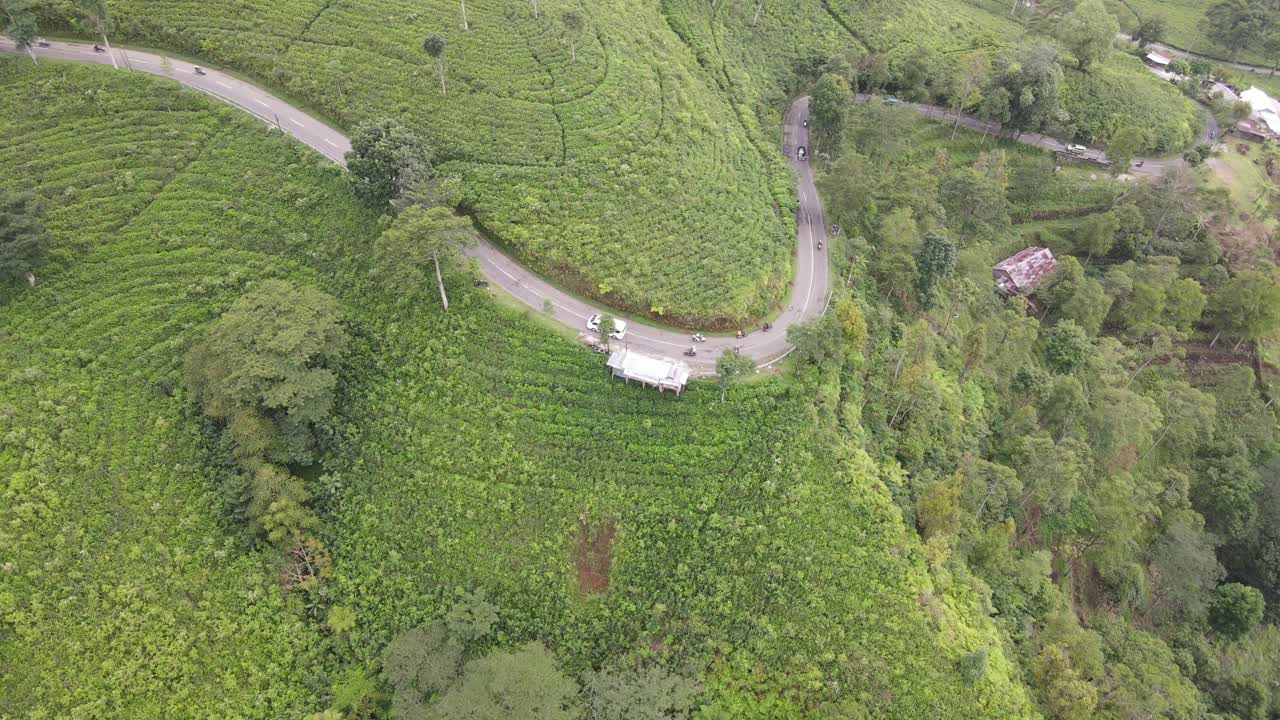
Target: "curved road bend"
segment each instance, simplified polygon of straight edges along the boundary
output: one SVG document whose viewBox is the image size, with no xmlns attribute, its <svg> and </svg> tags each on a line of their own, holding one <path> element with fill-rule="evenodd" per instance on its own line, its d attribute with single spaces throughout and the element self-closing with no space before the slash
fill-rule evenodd
<svg viewBox="0 0 1280 720">
<path fill-rule="evenodd" d="M 960 125 L 973 130 L 997 134 L 1003 129 L 1000 123 L 983 120 L 970 114 L 958 114 L 939 106 L 916 103 L 899 102 L 932 119 L 941 122 L 955 122 L 958 116 Z M 1144 163 L 1142 167 L 1131 166 L 1127 172 L 1131 175 L 1159 176 L 1173 167 L 1186 164 L 1182 157 L 1138 159 Z M 1066 150 L 1069 144 L 1054 137 L 1027 131 L 1016 138 L 1018 142 L 1058 152 Z M 1219 127 L 1212 113 L 1205 111 L 1206 124 L 1196 142 L 1212 144 L 1218 136 Z M 1083 159 L 1101 162 L 1108 158 L 1103 150 L 1089 149 L 1079 156 Z M 876 100 L 879 96 L 857 93 L 854 100 L 863 103 Z"/>
<path fill-rule="evenodd" d="M 698 374 L 714 372 L 715 359 L 724 348 L 736 347 L 756 360 L 761 368 L 776 362 L 792 350 L 784 338 L 788 325 L 820 315 L 826 309 L 829 290 L 827 252 L 816 248 L 819 240 L 826 241 L 825 222 L 809 163 L 796 160 L 796 147 L 808 144 L 808 130 L 801 125 L 808 109 L 808 98 L 799 98 L 786 113 L 783 148 L 796 175 L 798 195 L 796 272 L 790 301 L 773 324 L 772 331 L 750 333 L 743 338 L 713 337 L 697 345 L 697 357 L 688 362 Z M 258 87 L 209 67 L 199 76 L 191 63 L 146 52 L 116 48 L 109 53 L 97 53 L 90 44 L 53 42 L 49 48 L 33 48 L 35 56 L 113 65 L 171 78 L 238 107 L 289 134 L 336 163 L 345 166 L 344 155 L 351 147 L 344 134 Z M 479 261 L 482 273 L 494 284 L 537 311 L 550 299 L 558 322 L 581 332 L 591 314 L 609 312 L 559 290 L 526 269 L 485 239 L 467 252 Z M 690 333 L 631 323 L 628 329 L 625 344 L 646 353 L 677 358 L 692 345 Z M 0 52 L 17 52 L 13 41 L 0 37 Z M 624 313 L 612 313 L 629 321 Z"/>
<path fill-rule="evenodd" d="M 1234 61 L 1224 60 L 1157 42 L 1149 42 L 1144 50 L 1148 49 L 1157 51 L 1171 58 L 1176 56 L 1187 57 L 1204 60 L 1216 65 L 1228 66 L 1254 74 L 1274 74 L 1273 68 Z M 1117 37 L 1130 42 L 1134 41 L 1130 35 L 1120 32 Z"/>
</svg>

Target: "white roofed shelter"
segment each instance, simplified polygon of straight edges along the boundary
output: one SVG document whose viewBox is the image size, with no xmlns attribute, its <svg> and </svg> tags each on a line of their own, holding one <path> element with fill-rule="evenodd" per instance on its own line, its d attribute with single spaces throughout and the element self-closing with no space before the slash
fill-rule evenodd
<svg viewBox="0 0 1280 720">
<path fill-rule="evenodd" d="M 1153 66 L 1164 68 L 1168 66 L 1171 61 L 1169 58 L 1158 52 L 1153 51 L 1144 56 L 1147 63 Z"/>
<path fill-rule="evenodd" d="M 691 373 L 688 365 L 666 358 L 658 358 L 645 355 L 628 349 L 611 352 L 607 364 L 615 377 L 620 377 L 627 381 L 634 380 L 663 391 L 670 389 L 679 394 L 686 386 Z"/>
<path fill-rule="evenodd" d="M 1241 99 L 1248 103 L 1252 110 L 1251 117 L 1265 124 L 1272 133 L 1280 134 L 1280 102 L 1257 87 L 1251 87 L 1240 94 Z"/>
</svg>

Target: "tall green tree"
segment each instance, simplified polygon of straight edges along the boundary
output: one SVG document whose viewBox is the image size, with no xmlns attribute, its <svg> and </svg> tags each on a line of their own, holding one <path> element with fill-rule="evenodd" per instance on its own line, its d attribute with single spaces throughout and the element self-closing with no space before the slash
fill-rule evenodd
<svg viewBox="0 0 1280 720">
<path fill-rule="evenodd" d="M 581 14 L 573 10 L 568 10 L 561 14 L 561 23 L 565 30 L 566 36 L 570 44 L 571 54 L 571 61 L 576 63 L 576 42 L 578 37 L 582 32 L 584 28 L 584 22 Z"/>
<path fill-rule="evenodd" d="M 428 707 L 431 699 L 449 689 L 460 676 L 462 670 L 464 646 L 459 640 L 450 634 L 442 622 L 435 622 L 423 627 L 407 630 L 394 638 L 383 653 L 382 673 L 392 692 L 392 708 L 396 717 L 415 719 L 429 717 Z"/>
<path fill-rule="evenodd" d="M 1000 56 L 997 61 L 993 77 L 994 86 L 1005 89 L 1009 102 L 1009 118 L 1005 125 L 1019 132 L 1043 130 L 1059 118 L 1058 89 L 1063 77 L 1057 48 L 1049 42 L 1039 42 L 1020 46 Z"/>
<path fill-rule="evenodd" d="M 443 308 L 447 311 L 449 305 L 440 265 L 455 263 L 466 245 L 474 240 L 474 232 L 467 218 L 454 214 L 448 207 L 438 206 L 429 208 L 413 205 L 403 211 L 375 242 L 374 255 L 379 281 L 395 291 L 408 295 L 420 289 L 425 279 L 425 268 L 428 262 L 433 264 Z"/>
<path fill-rule="evenodd" d="M 811 95 L 810 110 L 814 127 L 823 143 L 824 148 L 831 152 L 835 151 L 838 147 L 842 131 L 848 119 L 849 107 L 851 98 L 849 86 L 843 78 L 838 75 L 828 73 L 822 76 L 816 84 Z"/>
<path fill-rule="evenodd" d="M 36 5 L 35 0 L 0 0 L 0 19 L 4 19 L 3 34 L 13 39 L 19 51 L 26 50 L 34 63 L 37 62 L 31 47 L 39 31 L 36 13 Z"/>
<path fill-rule="evenodd" d="M 1152 546 L 1151 555 L 1152 582 L 1150 611 L 1158 617 L 1175 621 L 1194 621 L 1203 618 L 1213 589 L 1222 577 L 1223 571 L 1214 554 L 1213 538 L 1188 522 L 1180 521 L 1169 526 Z"/>
<path fill-rule="evenodd" d="M 946 224 L 956 235 L 961 245 L 966 247 L 976 242 L 991 241 L 1000 237 L 1007 229 L 1010 223 L 1008 200 L 996 181 L 975 168 L 962 168 L 948 173 L 939 183 L 938 198 L 946 213 Z"/>
<path fill-rule="evenodd" d="M 466 664 L 461 678 L 432 706 L 432 717 L 442 720 L 575 720 L 581 716 L 578 684 L 560 672 L 553 656 L 541 644 L 531 643 L 513 651 L 497 651 Z"/>
<path fill-rule="evenodd" d="M 843 349 L 843 335 L 838 318 L 832 313 L 827 313 L 811 320 L 793 324 L 787 328 L 786 341 L 794 346 L 798 358 L 797 371 L 803 363 L 813 363 L 819 365 L 824 365 L 841 358 Z"/>
<path fill-rule="evenodd" d="M 1144 134 L 1139 128 L 1127 126 L 1114 133 L 1106 148 L 1108 158 L 1112 163 L 1112 173 L 1116 174 L 1126 172 L 1144 143 Z"/>
<path fill-rule="evenodd" d="M 17 193 L 0 189 L 0 278 L 24 279 L 33 284 L 36 280 L 32 270 L 44 261 L 52 245 L 52 240 L 43 228 L 41 205 L 33 194 Z"/>
<path fill-rule="evenodd" d="M 1048 366 L 1059 372 L 1070 373 L 1084 364 L 1089 354 L 1091 346 L 1090 339 L 1087 332 L 1071 320 L 1063 320 L 1042 334 L 1043 349 L 1045 360 Z"/>
<path fill-rule="evenodd" d="M 443 58 L 446 47 L 446 39 L 441 33 L 432 33 L 424 39 L 422 46 L 423 51 L 435 61 L 437 72 L 441 86 L 441 95 L 447 95 Z"/>
<path fill-rule="evenodd" d="M 699 684 L 695 681 L 670 672 L 660 667 L 609 669 L 589 672 L 583 679 L 584 720 L 684 720 L 689 718 L 695 700 L 701 692 Z"/>
<path fill-rule="evenodd" d="M 307 505 L 311 498 L 302 479 L 292 474 L 285 467 L 269 464 L 263 464 L 254 469 L 247 512 L 253 529 L 275 545 L 284 548 L 295 544 L 315 531 L 319 524 L 319 519 Z"/>
<path fill-rule="evenodd" d="M 1257 589 L 1238 583 L 1228 583 L 1219 586 L 1215 591 L 1213 599 L 1210 603 L 1208 617 L 1210 624 L 1219 635 L 1229 641 L 1240 640 L 1256 625 L 1262 620 L 1265 604 L 1262 595 Z"/>
<path fill-rule="evenodd" d="M 110 52 L 110 47 L 107 35 L 111 27 L 111 19 L 107 5 L 107 0 L 75 0 L 78 9 L 95 33 L 101 36 L 104 44 Z"/>
<path fill-rule="evenodd" d="M 1119 31 L 1119 26 L 1114 16 L 1109 13 L 1101 0 L 1081 0 L 1074 10 L 1066 17 L 1059 30 L 1059 36 L 1075 56 L 1077 61 L 1077 67 L 1082 71 L 1087 71 L 1092 65 L 1105 58 L 1112 48 L 1115 38 Z"/>
<path fill-rule="evenodd" d="M 916 266 L 917 270 L 916 283 L 917 295 L 922 306 L 926 308 L 931 307 L 936 297 L 938 288 L 942 282 L 953 275 L 959 258 L 959 252 L 954 242 L 943 233 L 932 231 L 925 235 L 916 257 Z"/>
<path fill-rule="evenodd" d="M 1115 241 L 1113 251 L 1116 256 L 1122 259 L 1136 259 L 1145 254 L 1151 238 L 1146 219 L 1141 209 L 1135 203 L 1127 202 L 1115 205 L 1110 212 L 1116 218 Z"/>
<path fill-rule="evenodd" d="M 1167 33 L 1168 24 L 1167 19 L 1163 16 L 1148 13 L 1140 19 L 1131 36 L 1140 48 L 1144 48 L 1149 44 L 1163 41 Z"/>
<path fill-rule="evenodd" d="M 445 623 L 451 635 L 468 644 L 475 643 L 488 637 L 498 621 L 498 607 L 489 601 L 483 592 L 474 591 L 465 593 L 452 605 L 445 618 Z"/>
<path fill-rule="evenodd" d="M 1242 50 L 1261 41 L 1277 21 L 1273 9 L 1267 0 L 1221 0 L 1205 9 L 1205 31 L 1209 38 L 1228 51 L 1230 59 L 1234 60 Z"/>
<path fill-rule="evenodd" d="M 352 149 L 346 154 L 345 160 L 352 176 L 356 195 L 369 207 L 378 211 L 386 211 L 392 202 L 431 177 L 432 173 L 430 149 L 417 134 L 396 120 L 384 119 L 358 125 L 351 138 Z"/>
<path fill-rule="evenodd" d="M 990 80 L 992 65 L 990 57 L 985 50 L 980 49 L 964 54 L 955 65 L 949 80 L 947 89 L 948 107 L 956 116 L 953 123 L 952 134 L 953 140 L 957 131 L 961 113 L 969 112 L 981 106 L 984 99 L 982 92 Z"/>
<path fill-rule="evenodd" d="M 1081 221 L 1074 230 L 1073 234 L 1077 249 L 1086 251 L 1086 267 L 1094 255 L 1105 256 L 1112 250 L 1116 241 L 1116 233 L 1119 223 L 1115 215 L 1110 212 L 1092 214 Z"/>
<path fill-rule="evenodd" d="M 1042 702 L 1055 720 L 1090 720 L 1098 701 L 1098 690 L 1073 668 L 1066 648 L 1060 645 L 1048 645 L 1041 651 L 1036 670 L 1036 676 Z"/>
<path fill-rule="evenodd" d="M 1244 339 L 1256 340 L 1280 327 L 1280 285 L 1275 278 L 1274 268 L 1269 272 L 1253 270 L 1242 270 L 1236 273 L 1214 299 L 1214 314 L 1219 327 Z"/>
<path fill-rule="evenodd" d="M 205 414 L 226 424 L 237 447 L 238 457 L 252 467 L 264 460 L 275 462 L 308 462 L 313 459 L 312 427 L 327 418 L 333 406 L 338 367 L 347 339 L 337 301 L 312 287 L 299 288 L 283 280 L 266 280 L 252 287 L 212 324 L 204 338 L 189 350 L 186 360 L 186 378 L 192 396 Z"/>
<path fill-rule="evenodd" d="M 1008 88 L 1003 86 L 988 87 L 983 93 L 981 102 L 978 108 L 978 117 L 985 121 L 998 124 L 1002 126 L 1011 119 L 1011 100 Z M 985 142 L 989 130 L 984 126 L 983 142 Z"/>
<path fill-rule="evenodd" d="M 754 371 L 754 364 L 750 356 L 745 356 L 730 348 L 725 348 L 717 360 L 716 366 L 717 380 L 721 393 L 721 403 L 725 400 L 728 387 L 738 379 Z"/>
</svg>

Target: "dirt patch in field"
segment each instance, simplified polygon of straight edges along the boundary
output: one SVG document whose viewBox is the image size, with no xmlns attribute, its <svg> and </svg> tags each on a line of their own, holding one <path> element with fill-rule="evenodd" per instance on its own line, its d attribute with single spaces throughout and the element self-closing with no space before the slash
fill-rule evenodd
<svg viewBox="0 0 1280 720">
<path fill-rule="evenodd" d="M 612 522 L 596 526 L 583 520 L 578 527 L 575 558 L 579 588 L 585 593 L 602 593 L 608 590 L 611 561 L 611 544 L 616 531 Z"/>
</svg>

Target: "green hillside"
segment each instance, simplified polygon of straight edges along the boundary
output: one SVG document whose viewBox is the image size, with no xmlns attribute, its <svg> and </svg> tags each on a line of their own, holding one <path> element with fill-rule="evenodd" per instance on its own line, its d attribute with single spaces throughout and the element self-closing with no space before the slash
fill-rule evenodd
<svg viewBox="0 0 1280 720">
<path fill-rule="evenodd" d="M 176 49 L 248 72 L 308 102 L 344 127 L 385 114 L 400 117 L 426 133 L 444 170 L 466 176 L 466 204 L 485 227 L 538 269 L 588 294 L 607 298 L 615 306 L 689 323 L 759 315 L 785 295 L 792 232 L 789 177 L 776 150 L 776 124 L 760 127 L 754 113 L 730 103 L 652 4 L 620 1 L 598 4 L 583 13 L 587 26 L 571 45 L 559 17 L 571 5 L 553 0 L 541 3 L 538 19 L 527 5 L 472 4 L 464 33 L 458 4 L 449 0 L 420 3 L 246 3 L 218 0 L 193 5 L 130 0 L 112 4 L 121 36 Z M 431 31 L 445 34 L 447 95 L 442 95 L 432 60 L 420 48 Z"/>
<path fill-rule="evenodd" d="M 967 589 L 936 586 L 884 482 L 897 483 L 841 437 L 817 379 L 756 382 L 733 389 L 726 404 L 711 386 L 697 385 L 681 400 L 610 382 L 596 357 L 494 303 L 456 277 L 447 316 L 429 298 L 406 307 L 367 282 L 367 259 L 354 251 L 378 231 L 335 169 L 289 141 L 166 81 L 94 68 L 0 58 L 3 178 L 35 177 L 59 251 L 32 290 L 16 283 L 4 287 L 0 459 L 6 502 L 0 512 L 13 569 L 0 575 L 1 715 L 110 717 L 179 714 L 278 718 L 325 706 L 335 667 L 371 666 L 390 636 L 441 612 L 460 589 L 484 590 L 502 606 L 502 638 L 545 641 L 575 672 L 649 646 L 670 667 L 694 668 L 709 689 L 705 699 L 741 716 L 802 717 L 822 706 L 864 706 L 877 717 L 1031 717 L 1019 677 Z M 196 335 L 252 282 L 273 276 L 319 286 L 341 300 L 354 338 L 325 464 L 315 488 L 335 566 L 323 602 L 356 608 L 360 630 L 348 643 L 324 632 L 307 606 L 318 595 L 282 591 L 274 559 L 230 519 L 219 489 L 233 475 L 210 428 L 195 417 L 182 389 L 180 359 Z M 581 527 L 612 527 L 614 564 L 607 593 L 584 594 L 574 568 Z M 979 647 L 991 647 L 990 669 L 976 686 L 960 678 L 958 659 Z M 99 217 L 99 204 L 129 207 Z"/>
<path fill-rule="evenodd" d="M 1163 17 L 1167 23 L 1168 30 L 1165 42 L 1171 46 L 1212 57 L 1225 59 L 1229 52 L 1215 43 L 1205 34 L 1205 11 L 1214 4 L 1214 0 L 1115 0 L 1110 3 L 1125 29 L 1135 26 L 1139 19 L 1154 16 Z M 1249 47 L 1240 52 L 1237 60 L 1264 66 L 1268 64 L 1263 47 Z"/>
<path fill-rule="evenodd" d="M 112 43 L 155 47 L 230 69 L 349 132 L 367 120 L 386 120 L 387 138 L 348 172 L 268 125 L 168 79 L 106 66 L 0 54 L 0 719 L 206 717 L 318 720 L 1081 720 L 1250 720 L 1280 717 L 1280 426 L 1275 405 L 1280 318 L 1275 147 L 1196 149 L 1204 110 L 1115 43 L 1112 0 L 919 0 L 532 0 L 494 4 L 459 0 L 109 1 Z M 729 328 L 787 302 L 797 188 L 779 149 L 782 110 L 807 94 L 813 179 L 821 198 L 831 294 L 821 316 L 772 331 L 793 346 L 785 360 L 762 371 L 731 351 L 678 396 L 619 382 L 552 312 L 527 309 L 456 249 L 481 230 L 561 288 L 670 323 Z M 82 14 L 98 0 L 38 0 L 33 34 L 89 36 Z M 1040 147 L 1041 134 L 1162 162 L 1107 168 Z M 0 0 L 4 33 L 25 33 L 27 0 Z M 976 129 L 911 100 L 1003 122 Z M 442 76 L 422 45 L 431 32 L 445 35 Z M 395 184 L 393 202 L 371 211 L 359 198 Z M 431 178 L 417 140 L 433 149 Z"/>
<path fill-rule="evenodd" d="M 979 46 L 997 52 L 1026 35 L 1022 26 L 992 8 L 951 0 L 909 4 L 847 0 L 763 5 L 758 22 L 750 2 L 717 6 L 681 0 L 597 3 L 583 13 L 587 25 L 579 36 L 568 31 L 559 18 L 571 6 L 557 0 L 541 3 L 538 18 L 522 3 L 500 8 L 477 2 L 468 8 L 468 30 L 462 31 L 460 5 L 448 0 L 415 4 L 210 2 L 195 5 L 126 0 L 111 5 L 119 38 L 170 48 L 248 73 L 316 108 L 345 128 L 386 114 L 402 118 L 426 134 L 443 169 L 467 178 L 465 205 L 489 232 L 532 266 L 571 288 L 629 311 L 652 314 L 678 324 L 735 327 L 784 300 L 788 286 L 793 203 L 788 174 L 777 153 L 777 127 L 787 93 L 837 50 L 856 46 L 878 55 L 892 77 L 942 77 L 956 54 Z M 1078 127 L 1080 141 L 1102 141 L 1123 122 L 1153 128 L 1152 151 L 1168 152 L 1196 110 L 1176 93 L 1159 95 L 1159 103 L 1179 105 L 1178 113 L 1157 112 L 1150 95 L 1158 80 L 1140 73 L 1112 73 L 1104 84 L 1071 77 L 1065 110 L 1089 118 L 1098 102 L 1113 110 Z M 447 94 L 442 95 L 433 62 L 419 47 L 430 32 L 445 34 Z"/>
<path fill-rule="evenodd" d="M 0 189 L 34 188 L 48 204 L 46 223 L 58 247 L 35 290 L 7 282 L 0 291 L 0 499 L 0 668 L 0 717 L 155 717 L 185 715 L 198 708 L 204 716 L 297 716 L 315 702 L 307 681 L 323 672 L 324 645 L 317 628 L 302 617 L 297 598 L 281 594 L 274 560 L 227 531 L 204 437 L 176 380 L 182 353 L 193 334 L 253 279 L 279 275 L 308 277 L 310 273 L 278 252 L 305 238 L 329 240 L 371 225 L 345 192 L 345 182 L 307 153 L 269 136 L 243 118 L 169 82 L 89 68 L 41 65 L 0 57 Z"/>
</svg>

